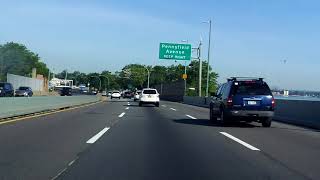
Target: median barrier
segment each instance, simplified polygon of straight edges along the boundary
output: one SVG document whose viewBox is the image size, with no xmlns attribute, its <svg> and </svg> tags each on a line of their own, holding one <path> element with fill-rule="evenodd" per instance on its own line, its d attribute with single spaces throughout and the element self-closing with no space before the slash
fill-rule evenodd
<svg viewBox="0 0 320 180">
<path fill-rule="evenodd" d="M 320 129 L 320 101 L 299 100 L 277 99 L 276 100 L 276 106 L 274 120 L 283 122 L 291 124 L 299 125 L 313 128 L 318 129 Z M 206 107 L 208 108 L 210 104 L 211 98 L 199 97 L 184 96 L 183 100 L 184 99 L 183 103 L 202 107 Z"/>
<path fill-rule="evenodd" d="M 50 96 L 28 97 L 10 97 L 0 98 L 0 119 L 34 113 L 39 112 L 52 110 L 71 107 L 74 106 L 100 101 L 99 96 L 90 96 L 85 95 L 81 96 Z"/>
</svg>

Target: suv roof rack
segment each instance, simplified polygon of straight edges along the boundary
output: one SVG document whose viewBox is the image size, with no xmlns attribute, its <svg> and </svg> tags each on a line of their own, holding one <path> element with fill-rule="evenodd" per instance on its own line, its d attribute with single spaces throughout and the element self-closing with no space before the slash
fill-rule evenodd
<svg viewBox="0 0 320 180">
<path fill-rule="evenodd" d="M 232 77 L 228 78 L 228 81 L 243 81 L 252 80 L 263 81 L 264 78 L 250 77 Z"/>
</svg>

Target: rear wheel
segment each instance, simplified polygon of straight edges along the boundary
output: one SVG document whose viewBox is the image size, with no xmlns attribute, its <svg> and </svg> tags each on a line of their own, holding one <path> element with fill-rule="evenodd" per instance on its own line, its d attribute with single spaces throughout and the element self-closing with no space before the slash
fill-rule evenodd
<svg viewBox="0 0 320 180">
<path fill-rule="evenodd" d="M 159 107 L 159 102 L 155 103 L 155 106 L 158 107 Z"/>
<path fill-rule="evenodd" d="M 262 121 L 262 126 L 265 127 L 270 127 L 271 126 L 272 118 L 268 117 L 269 118 L 264 118 Z"/>
<path fill-rule="evenodd" d="M 213 122 L 216 122 L 217 121 L 217 117 L 215 117 L 213 113 L 213 108 L 211 104 L 210 106 L 210 110 L 209 114 L 210 112 L 209 116 L 209 120 Z"/>
<path fill-rule="evenodd" d="M 226 116 L 224 111 L 222 108 L 220 114 L 220 119 L 219 123 L 221 126 L 225 126 L 227 124 L 228 120 L 227 116 Z"/>
</svg>

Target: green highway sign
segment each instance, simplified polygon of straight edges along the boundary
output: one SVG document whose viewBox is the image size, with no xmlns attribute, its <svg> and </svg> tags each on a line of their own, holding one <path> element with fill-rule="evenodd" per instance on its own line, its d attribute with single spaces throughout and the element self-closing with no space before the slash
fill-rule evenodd
<svg viewBox="0 0 320 180">
<path fill-rule="evenodd" d="M 190 61 L 191 59 L 191 51 L 192 49 L 190 44 L 183 44 L 165 43 L 160 43 L 159 55 L 159 59 L 179 60 Z"/>
</svg>

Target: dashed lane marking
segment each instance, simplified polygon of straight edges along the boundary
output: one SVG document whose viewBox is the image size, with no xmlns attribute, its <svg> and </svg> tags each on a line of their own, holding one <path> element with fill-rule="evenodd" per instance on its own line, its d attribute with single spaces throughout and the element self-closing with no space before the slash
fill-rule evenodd
<svg viewBox="0 0 320 180">
<path fill-rule="evenodd" d="M 249 149 L 253 150 L 254 151 L 259 151 L 261 150 L 257 148 L 237 138 L 225 132 L 220 132 L 221 134 L 233 140 L 246 147 Z"/>
<path fill-rule="evenodd" d="M 87 141 L 86 143 L 91 144 L 95 143 L 100 137 L 110 129 L 111 128 L 107 127 L 105 128 L 98 133 Z"/>
</svg>

